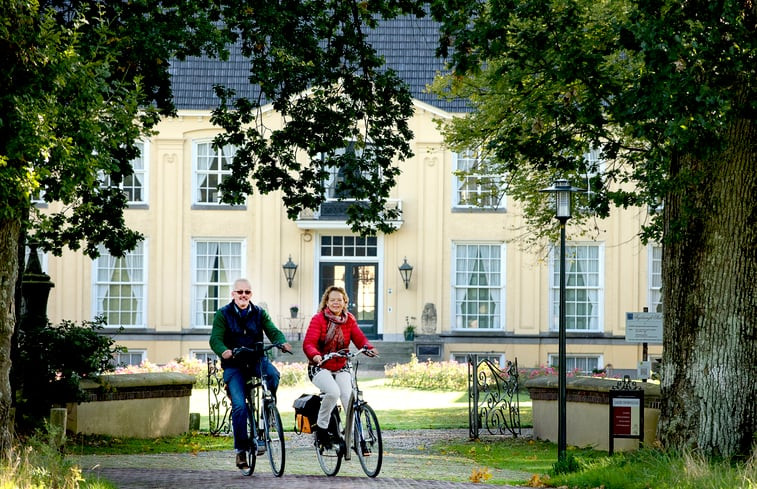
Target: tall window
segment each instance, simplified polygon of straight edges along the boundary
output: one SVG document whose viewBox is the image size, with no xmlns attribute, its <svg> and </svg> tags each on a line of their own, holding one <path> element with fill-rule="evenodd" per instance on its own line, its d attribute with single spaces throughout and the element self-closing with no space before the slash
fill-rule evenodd
<svg viewBox="0 0 757 489">
<path fill-rule="evenodd" d="M 340 166 L 328 166 L 324 168 L 328 173 L 324 185 L 326 193 L 326 198 L 330 200 L 337 199 L 345 199 L 353 197 L 348 191 L 338 188 L 338 185 L 342 183 L 347 177 L 347 173 L 344 167 Z M 341 148 L 335 151 L 335 155 L 346 155 L 356 157 L 362 156 L 362 149 L 357 147 L 356 142 L 350 142 L 345 148 Z"/>
<path fill-rule="evenodd" d="M 649 289 L 648 296 L 649 312 L 662 312 L 662 269 L 662 247 L 658 245 L 650 245 L 649 248 L 648 285 Z"/>
<path fill-rule="evenodd" d="M 100 255 L 95 261 L 93 269 L 94 277 L 93 283 L 94 311 L 94 315 L 104 315 L 108 326 L 130 328 L 146 326 L 145 316 L 146 308 L 146 262 L 145 243 L 141 242 L 134 250 L 128 253 L 123 257 L 113 257 L 103 246 L 99 247 Z"/>
<path fill-rule="evenodd" d="M 126 196 L 129 204 L 142 204 L 147 203 L 147 191 L 148 187 L 147 182 L 148 173 L 147 169 L 148 155 L 148 144 L 144 142 L 140 142 L 136 144 L 140 151 L 140 155 L 131 161 L 133 172 L 131 175 L 125 177 L 121 183 L 120 187 Z M 112 185 L 110 176 L 103 175 L 104 186 L 108 186 Z"/>
<path fill-rule="evenodd" d="M 453 250 L 454 260 L 453 280 L 455 315 L 455 328 L 460 329 L 503 329 L 504 293 L 504 244 L 474 244 L 456 243 Z"/>
<path fill-rule="evenodd" d="M 504 205 L 504 194 L 501 183 L 501 177 L 491 173 L 488 160 L 482 160 L 476 152 L 468 150 L 462 153 L 453 153 L 453 165 L 455 169 L 453 181 L 455 190 L 453 203 L 454 207 L 469 207 L 498 208 Z"/>
<path fill-rule="evenodd" d="M 565 292 L 566 316 L 566 331 L 599 331 L 603 294 L 601 269 L 603 252 L 599 245 L 590 244 L 566 246 L 566 288 Z M 554 247 L 550 263 L 551 273 L 551 278 L 552 330 L 557 331 L 559 324 L 559 306 L 560 264 L 559 247 Z"/>
<path fill-rule="evenodd" d="M 224 241 L 194 240 L 193 245 L 193 262 L 194 266 L 192 286 L 192 327 L 211 327 L 215 311 L 230 301 L 233 281 L 242 276 L 243 265 L 242 261 L 243 251 L 243 241 Z"/>
<path fill-rule="evenodd" d="M 227 145 L 220 149 L 215 149 L 211 141 L 205 142 L 196 142 L 194 149 L 194 165 L 193 186 L 194 204 L 219 204 L 221 195 L 218 186 L 223 180 L 231 174 L 231 163 L 237 150 L 233 146 Z"/>
</svg>

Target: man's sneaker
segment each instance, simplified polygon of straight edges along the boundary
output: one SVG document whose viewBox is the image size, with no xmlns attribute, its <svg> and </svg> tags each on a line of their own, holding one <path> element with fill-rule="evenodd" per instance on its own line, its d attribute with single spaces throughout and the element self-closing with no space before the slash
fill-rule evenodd
<svg viewBox="0 0 757 489">
<path fill-rule="evenodd" d="M 249 468 L 246 452 L 242 451 L 236 453 L 236 465 L 238 469 L 244 470 Z"/>
</svg>

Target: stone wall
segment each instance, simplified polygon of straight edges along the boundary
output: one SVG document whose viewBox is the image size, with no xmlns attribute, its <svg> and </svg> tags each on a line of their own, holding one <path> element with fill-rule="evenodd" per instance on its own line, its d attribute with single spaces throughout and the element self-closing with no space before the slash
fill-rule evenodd
<svg viewBox="0 0 757 489">
<path fill-rule="evenodd" d="M 95 380 L 85 379 L 80 386 L 87 392 L 87 398 L 84 402 L 67 405 L 68 417 L 67 424 L 69 431 L 76 433 L 145 438 L 179 435 L 189 430 L 189 408 L 191 392 L 196 377 L 180 373 L 170 372 L 108 375 L 101 376 Z"/>
<path fill-rule="evenodd" d="M 600 450 L 609 450 L 609 390 L 618 383 L 618 379 L 606 379 L 590 377 L 569 377 L 566 383 L 566 442 L 569 446 L 590 447 Z M 534 433 L 536 438 L 557 443 L 558 435 L 558 378 L 554 376 L 544 376 L 528 380 L 525 384 L 532 398 Z M 649 382 L 636 382 L 644 391 L 644 444 L 654 443 L 657 439 L 656 433 L 660 410 L 660 389 L 658 384 Z M 636 449 L 639 445 L 639 441 L 634 439 L 614 438 L 614 451 L 624 451 Z"/>
</svg>

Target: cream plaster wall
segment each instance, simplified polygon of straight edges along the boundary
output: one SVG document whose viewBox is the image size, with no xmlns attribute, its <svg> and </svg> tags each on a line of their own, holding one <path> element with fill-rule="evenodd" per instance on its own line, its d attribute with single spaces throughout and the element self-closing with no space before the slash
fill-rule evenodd
<svg viewBox="0 0 757 489">
<path fill-rule="evenodd" d="M 299 304 L 301 315 L 307 318 L 314 312 L 321 294 L 316 285 L 316 262 L 319 230 L 302 228 L 287 218 L 279 192 L 250 196 L 245 207 L 195 210 L 191 204 L 193 140 L 211 139 L 218 131 L 211 126 L 207 112 L 181 112 L 179 117 L 163 120 L 149 144 L 149 206 L 126 210 L 126 223 L 147 236 L 148 264 L 147 329 L 163 336 L 156 338 L 130 336 L 119 343 L 132 348 L 148 350 L 148 359 L 159 364 L 189 354 L 190 349 L 208 349 L 203 334 L 183 337 L 190 329 L 191 242 L 196 237 L 244 239 L 245 274 L 252 284 L 254 302 L 265 302 L 273 318 L 282 326 L 290 305 Z M 547 363 L 548 354 L 557 354 L 557 339 L 543 338 L 548 331 L 548 269 L 545 259 L 521 249 L 514 230 L 522 223 L 517 205 L 509 198 L 504 212 L 452 212 L 452 154 L 444 146 L 433 119 L 452 116 L 419 102 L 409 124 L 415 135 L 412 145 L 415 155 L 401 164 L 402 174 L 391 197 L 402 201 L 403 223 L 397 232 L 379 238 L 381 267 L 379 332 L 387 339 L 400 340 L 406 316 L 414 316 L 418 325 L 425 303 L 435 303 L 438 316 L 437 333 L 453 334 L 451 291 L 451 248 L 453 242 L 482 241 L 506 244 L 505 335 L 445 343 L 442 355 L 446 358 L 453 352 L 504 352 L 509 360 L 518 357 L 520 366 L 533 367 Z M 596 234 L 574 237 L 568 224 L 569 243 L 596 240 L 604 244 L 604 333 L 617 341 L 568 342 L 568 353 L 597 354 L 617 368 L 634 368 L 641 357 L 641 346 L 621 342 L 625 331 L 625 311 L 641 311 L 647 300 L 647 248 L 641 245 L 636 235 L 645 217 L 639 210 L 614 210 L 611 219 L 597 223 Z M 48 313 L 52 322 L 68 319 L 79 321 L 91 318 L 91 261 L 76 252 L 65 252 L 62 258 L 49 257 L 49 272 L 54 282 Z M 294 287 L 288 288 L 280 266 L 290 257 L 298 266 Z M 409 289 L 405 289 L 397 270 L 404 257 L 415 267 Z M 270 128 L 280 127 L 280 117 L 269 111 L 262 115 Z M 650 345 L 650 354 L 659 354 L 660 345 Z M 503 337 L 527 339 L 529 341 L 505 341 Z"/>
</svg>

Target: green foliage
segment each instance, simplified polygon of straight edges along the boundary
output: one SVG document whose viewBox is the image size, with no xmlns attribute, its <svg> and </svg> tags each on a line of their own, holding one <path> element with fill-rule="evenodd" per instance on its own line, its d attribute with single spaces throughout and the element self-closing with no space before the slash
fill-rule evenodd
<svg viewBox="0 0 757 489">
<path fill-rule="evenodd" d="M 476 110 L 467 117 L 441 122 L 447 142 L 454 148 L 476 148 L 491 161 L 491 168 L 476 171 L 506 176 L 507 194 L 524 203 L 531 230 L 547 235 L 552 229 L 548 195 L 537 193 L 558 178 L 566 178 L 591 192 L 579 198 L 574 226 L 594 216 L 607 217 L 611 205 L 657 208 L 674 190 L 706 183 L 706 173 L 680 159 L 682 154 L 704 160 L 723 151 L 729 126 L 757 108 L 753 79 L 757 45 L 753 9 L 739 2 L 683 4 L 673 1 L 651 2 L 564 0 L 542 4 L 515 2 L 495 8 L 486 3 L 472 2 L 464 6 L 445 0 L 432 3 L 432 15 L 442 23 L 441 54 L 450 54 L 452 73 L 437 80 L 432 90 L 443 96 L 468 98 Z M 661 215 L 655 212 L 643 236 L 661 238 Z M 584 156 L 592 147 L 600 151 L 605 168 L 592 168 Z M 680 217 L 684 226 L 691 208 Z"/>
<path fill-rule="evenodd" d="M 588 458 L 581 457 L 579 471 L 554 475 L 549 481 L 549 485 L 555 487 L 564 486 L 591 489 L 602 486 L 606 489 L 646 489 L 650 487 L 665 489 L 720 489 L 729 488 L 752 489 L 757 479 L 757 467 L 754 460 L 744 463 L 734 463 L 708 460 L 700 454 L 688 451 L 682 452 L 674 451 L 664 452 L 654 449 L 643 449 L 637 451 L 620 453 L 610 457 L 605 456 Z"/>
<path fill-rule="evenodd" d="M 336 188 L 337 195 L 356 200 L 347 206 L 348 222 L 354 231 L 362 234 L 389 233 L 396 229 L 386 221 L 399 219 L 399 210 L 386 208 L 385 202 L 400 173 L 394 162 L 412 157 L 408 142 L 413 137 L 407 122 L 413 111 L 409 90 L 395 72 L 384 67 L 384 61 L 365 39 L 380 18 L 392 18 L 405 13 L 424 15 L 417 2 L 326 0 L 293 4 L 268 3 L 251 16 L 247 9 L 225 11 L 225 22 L 243 35 L 242 53 L 251 58 L 251 82 L 260 84 L 261 96 L 238 98 L 234 91 L 224 87 L 215 87 L 222 104 L 214 111 L 211 121 L 226 130 L 216 138 L 217 145 L 235 144 L 238 149 L 231 167 L 232 176 L 221 184 L 224 202 L 239 203 L 256 188 L 263 194 L 284 189 L 283 201 L 292 220 L 304 209 L 316 209 L 325 199 L 324 182 L 329 166 L 337 167 L 344 176 Z M 273 130 L 262 122 L 260 107 L 271 102 L 279 113 L 291 120 L 282 128 Z"/>
<path fill-rule="evenodd" d="M 13 365 L 14 376 L 18 379 L 17 404 L 17 419 L 20 430 L 25 431 L 38 426 L 47 416 L 52 406 L 81 400 L 83 393 L 79 387 L 79 383 L 82 378 L 101 373 L 108 369 L 113 354 L 120 350 L 113 339 L 100 333 L 105 323 L 104 318 L 99 317 L 92 321 L 84 321 L 79 325 L 69 321 L 64 321 L 58 325 L 48 324 L 41 328 L 27 326 L 18 333 L 19 358 Z"/>
<path fill-rule="evenodd" d="M 579 462 L 576 458 L 572 453 L 566 453 L 566 456 L 562 459 L 558 459 L 553 465 L 552 470 L 554 474 L 563 474 L 577 472 L 580 468 Z"/>
<path fill-rule="evenodd" d="M 7 488 L 62 489 L 77 489 L 81 487 L 105 487 L 101 486 L 84 485 L 81 469 L 62 455 L 57 448 L 48 442 L 49 434 L 39 431 L 26 440 L 23 446 L 19 445 L 12 447 L 9 452 L 0 459 L 0 487 Z"/>
<path fill-rule="evenodd" d="M 396 364 L 385 369 L 385 376 L 389 381 L 389 385 L 396 387 L 408 387 L 431 390 L 444 390 L 463 391 L 467 390 L 467 384 L 468 372 L 467 365 L 454 362 L 434 362 L 429 360 L 423 363 L 419 362 L 416 356 L 412 355 L 410 363 L 404 364 Z"/>
</svg>

